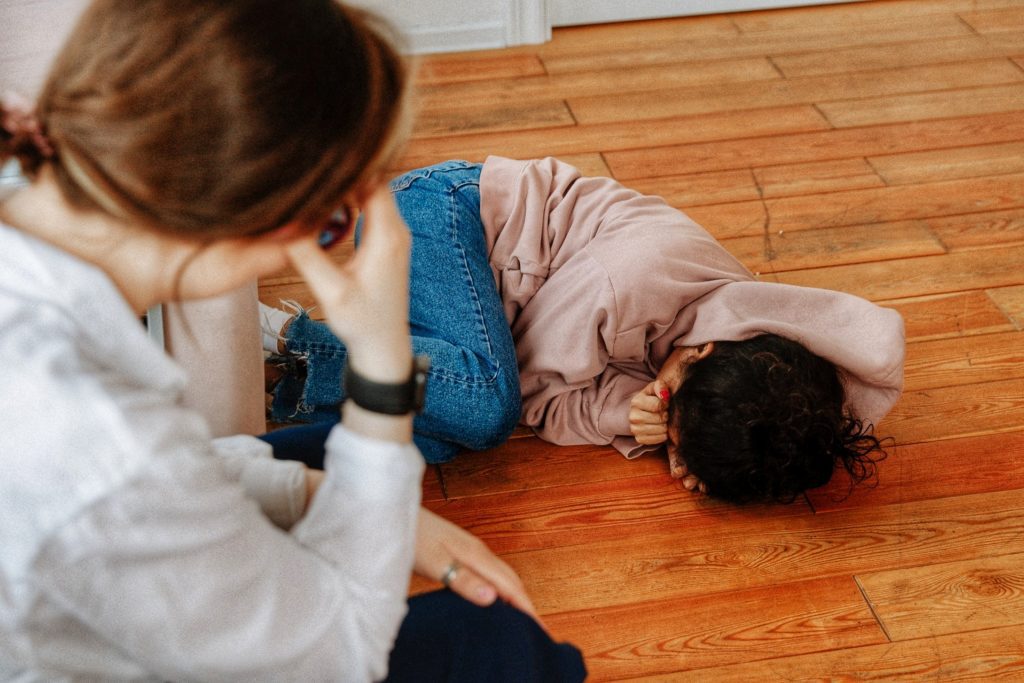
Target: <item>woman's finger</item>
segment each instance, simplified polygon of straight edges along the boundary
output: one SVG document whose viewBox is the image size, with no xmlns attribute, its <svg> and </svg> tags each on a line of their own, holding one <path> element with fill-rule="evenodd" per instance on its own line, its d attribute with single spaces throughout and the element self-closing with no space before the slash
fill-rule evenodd
<svg viewBox="0 0 1024 683">
<path fill-rule="evenodd" d="M 372 253 L 380 249 L 390 249 L 397 239 L 403 242 L 409 239 L 409 231 L 397 208 L 393 197 L 386 185 L 382 185 L 367 198 L 362 208 L 363 218 L 363 225 L 359 249 L 357 252 Z"/>
<path fill-rule="evenodd" d="M 478 575 L 492 584 L 500 597 L 519 609 L 537 618 L 536 609 L 531 601 L 519 576 L 513 569 L 481 543 L 477 548 L 467 548 L 460 559 L 464 565 L 475 571 Z"/>
<path fill-rule="evenodd" d="M 448 578 L 444 583 L 451 590 L 474 604 L 485 607 L 490 605 L 497 599 L 498 595 L 496 588 L 489 582 L 480 577 L 477 573 L 467 566 L 457 566 L 454 572 L 449 573 L 447 569 Z"/>
<path fill-rule="evenodd" d="M 346 276 L 342 268 L 329 257 L 318 245 L 314 237 L 297 240 L 286 246 L 286 253 L 291 264 L 307 283 L 318 301 L 325 302 L 340 298 L 346 285 Z"/>
</svg>

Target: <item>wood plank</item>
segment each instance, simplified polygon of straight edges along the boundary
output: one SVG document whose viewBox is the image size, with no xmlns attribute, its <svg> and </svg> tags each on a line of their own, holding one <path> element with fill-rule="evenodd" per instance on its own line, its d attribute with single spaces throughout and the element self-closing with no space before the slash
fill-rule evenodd
<svg viewBox="0 0 1024 683">
<path fill-rule="evenodd" d="M 1014 378 L 1024 376 L 1024 333 L 1011 331 L 983 336 L 961 337 L 908 344 L 905 368 L 905 391 L 913 391 Z"/>
<path fill-rule="evenodd" d="M 1006 247 L 957 252 L 944 255 L 919 257 L 912 260 L 857 264 L 777 273 L 777 279 L 788 284 L 836 289 L 853 293 L 873 301 L 957 292 L 975 289 L 1015 286 L 1021 283 L 1022 276 L 1020 264 L 1024 262 L 1024 246 L 1015 245 Z"/>
<path fill-rule="evenodd" d="M 440 501 L 444 501 L 443 487 L 437 466 L 428 465 L 424 474 L 423 485 L 421 494 L 423 502 Z"/>
<path fill-rule="evenodd" d="M 891 437 L 898 443 L 905 444 L 1016 430 L 1024 423 L 1024 379 L 1015 378 L 1006 380 L 905 392 L 899 401 L 878 427 L 878 434 Z"/>
<path fill-rule="evenodd" d="M 657 601 L 608 609 L 555 615 L 544 618 L 550 629 L 569 638 L 583 651 L 591 681 L 615 680 L 639 671 L 650 673 L 680 672 L 738 662 L 756 661 L 788 654 L 798 654 L 887 642 L 850 576 L 762 588 L 723 595 Z"/>
<path fill-rule="evenodd" d="M 1014 325 L 983 290 L 970 291 L 893 300 L 878 302 L 898 311 L 904 319 L 907 342 L 1008 331 L 1014 329 Z"/>
<path fill-rule="evenodd" d="M 811 7 L 785 8 L 732 14 L 736 26 L 744 33 L 752 33 L 770 31 L 806 31 L 809 24 L 816 28 L 822 24 L 848 30 L 857 24 L 884 24 L 892 21 L 932 14 L 941 14 L 1012 7 L 1019 0 L 914 0 L 914 2 L 868 2 L 856 4 L 823 5 Z"/>
<path fill-rule="evenodd" d="M 872 30 L 850 30 L 841 24 L 804 26 L 801 31 L 783 30 L 737 35 L 733 26 L 733 36 L 727 34 L 702 36 L 666 33 L 659 36 L 651 35 L 653 29 L 663 22 L 635 22 L 622 27 L 616 35 L 615 49 L 609 50 L 607 42 L 599 47 L 599 39 L 575 46 L 547 44 L 540 49 L 541 60 L 550 74 L 606 69 L 630 69 L 643 65 L 679 63 L 681 54 L 694 61 L 704 61 L 781 54 L 821 49 L 823 44 L 835 49 L 877 44 L 879 32 L 884 32 L 886 42 L 929 39 L 936 40 L 972 34 L 972 30 L 952 14 L 927 14 L 922 16 L 899 18 L 876 24 Z"/>
<path fill-rule="evenodd" d="M 753 520 L 807 514 L 808 503 L 801 499 L 790 505 L 764 505 L 737 507 L 693 494 L 669 476 L 666 465 L 662 464 L 659 472 L 636 477 L 590 481 L 582 469 L 576 479 L 559 485 L 505 492 L 474 491 L 471 495 L 427 503 L 431 509 L 479 536 L 495 551 L 503 554 L 588 543 L 630 534 L 639 526 L 672 527 L 683 523 L 690 528 L 704 528 Z M 445 480 L 458 489 L 459 478 L 450 474 Z"/>
<path fill-rule="evenodd" d="M 686 117 L 670 121 L 618 123 L 594 126 L 577 126 L 556 129 L 524 130 L 416 140 L 395 165 L 395 170 L 407 170 L 454 158 L 481 161 L 491 154 L 523 159 L 654 146 L 683 144 L 726 139 L 742 135 L 767 135 L 825 129 L 830 127 L 813 107 L 802 106 L 773 110 L 747 110 L 706 116 Z"/>
<path fill-rule="evenodd" d="M 943 217 L 929 218 L 922 221 L 950 250 L 959 250 L 985 247 L 998 244 L 1015 244 L 1024 240 L 1024 213 L 1019 208 L 1006 211 L 999 211 Z"/>
<path fill-rule="evenodd" d="M 561 75 L 508 79 L 492 79 L 483 84 L 473 82 L 420 88 L 417 92 L 417 105 L 422 112 L 433 112 L 452 109 L 452 102 L 469 102 L 474 106 L 557 100 L 573 97 L 632 93 L 655 88 L 681 87 L 780 79 L 780 74 L 765 57 L 757 57 L 682 65 L 674 64 L 643 66 L 628 70 L 591 71 Z"/>
<path fill-rule="evenodd" d="M 795 231 L 771 231 L 761 236 L 723 239 L 722 244 L 752 272 L 763 273 L 892 259 L 899 259 L 946 253 L 943 247 L 926 226 L 913 222 L 883 224 Z"/>
<path fill-rule="evenodd" d="M 465 453 L 462 457 L 441 466 L 449 498 L 453 499 L 462 497 L 565 485 L 621 479 L 663 473 L 668 469 L 663 455 L 650 454 L 628 461 L 610 446 L 556 446 L 534 437 L 511 440 L 499 447 L 486 451 Z"/>
<path fill-rule="evenodd" d="M 1014 286 L 989 290 L 988 294 L 995 302 L 1003 313 L 1007 315 L 1013 322 L 1017 329 L 1024 329 L 1024 284 Z"/>
<path fill-rule="evenodd" d="M 869 509 L 879 506 L 958 496 L 1024 489 L 1024 431 L 1007 432 L 888 447 L 888 458 L 878 464 L 877 485 L 863 485 L 851 488 L 849 477 L 839 471 L 826 486 L 807 492 L 807 498 L 817 514 L 854 508 Z"/>
<path fill-rule="evenodd" d="M 785 197 L 752 202 L 736 202 L 706 206 L 679 206 L 719 238 L 763 234 L 765 224 L 773 230 L 791 231 L 850 225 L 888 223 L 917 219 L 1011 209 L 1020 210 L 1024 205 L 1024 174 L 1009 175 L 935 182 L 927 184 L 881 187 L 793 197 Z"/>
<path fill-rule="evenodd" d="M 960 117 L 970 115 L 1020 111 L 1024 108 L 1024 86 L 1017 84 L 976 87 L 938 92 L 895 94 L 891 96 L 819 103 L 819 108 L 830 122 L 837 127 L 863 126 L 904 121 L 918 121 L 931 118 Z"/>
<path fill-rule="evenodd" d="M 871 681 L 904 682 L 965 680 L 988 681 L 1004 680 L 1013 681 L 1024 679 L 1024 632 L 1017 627 L 1004 628 L 875 645 L 726 666 L 693 672 L 692 680 L 713 683 L 749 683 L 753 681 L 768 683 L 802 681 Z M 634 683 L 668 683 L 692 679 L 670 674 L 628 679 Z"/>
<path fill-rule="evenodd" d="M 628 183 L 629 187 L 643 194 L 662 197 L 667 203 L 678 207 L 725 203 L 747 200 L 757 200 L 760 195 L 750 169 L 674 176 L 660 176 L 655 178 L 633 180 Z"/>
<path fill-rule="evenodd" d="M 889 637 L 894 641 L 1010 626 L 1024 626 L 1024 554 L 1007 554 L 892 571 L 871 572 L 858 575 L 858 582 Z"/>
<path fill-rule="evenodd" d="M 698 528 L 686 524 L 656 527 L 639 524 L 630 532 L 576 546 L 557 547 L 510 554 L 504 557 L 522 576 L 540 612 L 549 614 L 766 587 L 809 579 L 842 576 L 883 568 L 892 569 L 974 558 L 986 554 L 1024 552 L 1024 498 L 1017 490 L 834 512 L 826 515 L 802 515 L 762 519 Z"/>
<path fill-rule="evenodd" d="M 461 57 L 454 55 L 430 55 L 417 58 L 414 64 L 414 80 L 419 89 L 433 85 L 479 81 L 490 81 L 496 79 L 513 79 L 545 75 L 544 66 L 535 54 L 516 54 L 492 53 L 488 55 L 479 55 L 471 57 Z"/>
<path fill-rule="evenodd" d="M 839 50 L 811 51 L 793 54 L 772 55 L 771 60 L 786 77 L 797 77 L 859 71 L 872 71 L 932 64 L 978 60 L 1010 56 L 1024 52 L 1024 33 L 1000 33 L 986 36 L 967 35 L 936 41 L 930 39 L 918 41 L 880 44 Z"/>
<path fill-rule="evenodd" d="M 646 47 L 661 46 L 673 46 L 706 41 L 712 43 L 737 36 L 738 31 L 728 14 L 635 21 L 624 24 L 610 24 L 555 28 L 552 41 L 534 47 L 546 64 L 553 59 L 561 56 L 570 55 L 599 57 L 609 51 L 609 46 L 614 46 L 614 50 L 642 50 Z"/>
<path fill-rule="evenodd" d="M 887 70 L 885 78 L 879 78 L 876 72 L 862 72 L 777 80 L 664 89 L 635 92 L 628 98 L 611 95 L 568 98 L 568 105 L 575 118 L 582 124 L 664 118 L 756 107 L 788 106 L 816 103 L 834 125 L 850 126 L 858 123 L 848 123 L 868 114 L 844 114 L 842 108 L 848 106 L 870 111 L 865 104 L 892 99 L 914 112 L 928 111 L 926 105 L 939 97 L 907 94 L 972 87 L 987 86 L 989 92 L 979 93 L 982 104 L 964 113 L 1003 111 L 1020 108 L 1018 94 L 1024 91 L 1024 73 L 1007 59 L 999 59 L 965 63 L 934 65 Z M 889 120 L 912 120 L 923 116 L 903 117 Z"/>
<path fill-rule="evenodd" d="M 895 155 L 869 157 L 868 162 L 888 184 L 903 184 L 929 182 L 938 180 L 1024 172 L 1024 142 L 1016 142 L 953 148 Z"/>
<path fill-rule="evenodd" d="M 1020 32 L 1024 22 L 1024 7 L 1018 6 L 1008 7 L 1004 9 L 970 12 L 960 12 L 958 16 L 975 30 L 982 34 L 1000 32 Z"/>
<path fill-rule="evenodd" d="M 528 102 L 486 106 L 468 105 L 464 108 L 417 112 L 412 135 L 412 139 L 489 132 L 516 131 L 543 128 L 554 128 L 574 125 L 575 121 L 564 102 L 558 101 Z"/>
<path fill-rule="evenodd" d="M 559 157 L 560 160 L 577 168 L 584 176 L 595 177 L 612 177 L 611 172 L 600 153 L 584 153 L 580 154 L 566 154 Z"/>
<path fill-rule="evenodd" d="M 855 158 L 761 167 L 754 169 L 754 174 L 763 196 L 767 198 L 822 193 L 882 186 L 886 183 L 863 158 Z"/>
<path fill-rule="evenodd" d="M 968 140 L 975 144 L 1018 142 L 1024 138 L 1024 118 L 1017 113 L 1002 113 L 981 116 L 884 125 L 861 128 L 807 132 L 760 134 L 752 130 L 748 134 L 738 131 L 729 139 L 710 141 L 693 140 L 686 144 L 675 144 L 663 141 L 629 148 L 606 148 L 605 158 L 616 177 L 623 180 L 656 176 L 728 170 L 763 166 L 767 162 L 782 165 L 948 148 L 951 140 Z"/>
<path fill-rule="evenodd" d="M 694 206 L 768 198 L 833 192 L 845 190 L 885 186 L 884 182 L 864 159 L 846 159 L 842 160 L 775 166 L 765 166 L 760 168 L 678 175 L 660 175 L 650 178 L 631 179 L 625 184 L 641 193 L 660 196 L 673 206 Z"/>
</svg>

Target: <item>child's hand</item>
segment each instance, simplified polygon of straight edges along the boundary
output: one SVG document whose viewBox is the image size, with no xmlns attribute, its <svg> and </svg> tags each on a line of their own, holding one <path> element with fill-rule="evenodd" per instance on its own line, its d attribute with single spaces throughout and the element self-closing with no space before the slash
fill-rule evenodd
<svg viewBox="0 0 1024 683">
<path fill-rule="evenodd" d="M 684 487 L 688 490 L 695 493 L 706 493 L 706 485 L 695 476 L 689 473 L 687 466 L 683 461 L 677 448 L 670 443 L 667 448 L 671 476 L 676 479 L 681 479 Z"/>
<path fill-rule="evenodd" d="M 629 419 L 630 429 L 632 434 L 639 444 L 646 445 L 655 445 L 663 443 L 667 440 L 667 414 L 668 390 L 656 380 L 647 385 L 642 391 L 634 395 L 630 402 Z"/>
</svg>

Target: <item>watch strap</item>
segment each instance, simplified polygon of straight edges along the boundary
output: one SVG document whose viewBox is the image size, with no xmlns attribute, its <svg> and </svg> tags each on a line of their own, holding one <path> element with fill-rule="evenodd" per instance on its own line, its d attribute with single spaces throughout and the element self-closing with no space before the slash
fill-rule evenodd
<svg viewBox="0 0 1024 683">
<path fill-rule="evenodd" d="M 366 410 L 389 415 L 404 415 L 411 412 L 420 413 L 424 404 L 427 376 L 430 366 L 430 357 L 421 353 L 413 358 L 412 369 L 409 380 L 399 383 L 385 383 L 369 380 L 353 370 L 350 363 L 346 365 L 343 381 L 344 392 L 347 398 Z"/>
</svg>

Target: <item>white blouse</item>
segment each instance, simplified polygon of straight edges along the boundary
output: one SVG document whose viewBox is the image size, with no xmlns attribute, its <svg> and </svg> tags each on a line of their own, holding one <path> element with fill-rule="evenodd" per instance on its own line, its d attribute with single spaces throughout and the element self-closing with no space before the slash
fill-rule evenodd
<svg viewBox="0 0 1024 683">
<path fill-rule="evenodd" d="M 182 407 L 183 371 L 149 340 L 137 318 L 103 271 L 4 225 L 0 228 L 0 680 L 240 680 L 363 681 L 384 677 L 390 649 L 405 611 L 424 463 L 414 446 L 371 440 L 336 426 L 327 442 L 326 477 L 305 517 L 304 466 L 274 461 L 266 444 L 249 436 L 213 442 L 202 417 Z"/>
</svg>

